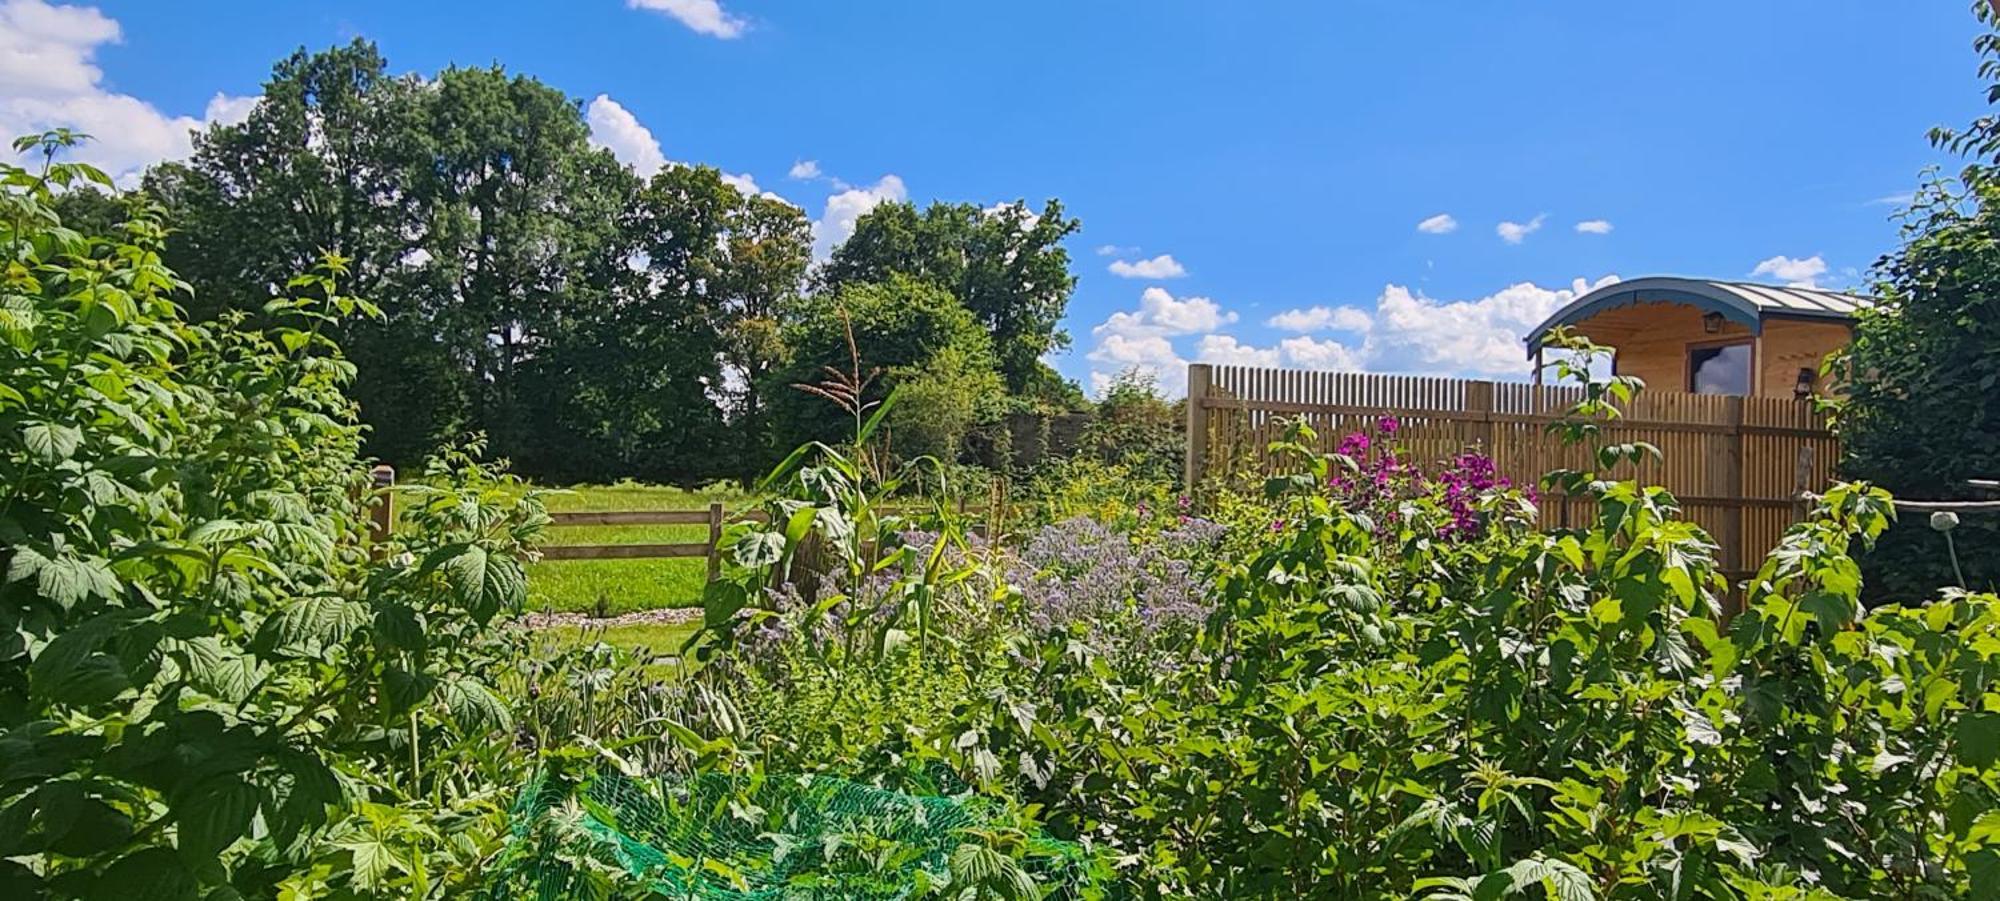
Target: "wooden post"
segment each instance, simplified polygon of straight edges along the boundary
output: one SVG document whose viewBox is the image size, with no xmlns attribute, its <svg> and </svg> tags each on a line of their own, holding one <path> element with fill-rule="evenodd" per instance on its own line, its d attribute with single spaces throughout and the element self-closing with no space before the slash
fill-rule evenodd
<svg viewBox="0 0 2000 901">
<path fill-rule="evenodd" d="M 1725 439 L 1726 444 L 1718 461 L 1722 494 L 1732 502 L 1725 519 L 1726 534 L 1722 541 L 1722 569 L 1733 573 L 1742 570 L 1745 510 L 1743 461 L 1745 444 L 1744 424 L 1745 418 L 1745 398 L 1741 396 L 1729 396 L 1724 401 L 1725 422 L 1729 430 Z"/>
<path fill-rule="evenodd" d="M 1496 385 L 1489 381 L 1472 381 L 1465 385 L 1465 411 L 1477 416 L 1473 424 L 1474 440 L 1480 452 L 1489 457 L 1497 457 L 1494 446 L 1495 426 L 1492 416 L 1495 410 Z"/>
<path fill-rule="evenodd" d="M 376 502 L 370 509 L 371 524 L 370 533 L 371 556 L 380 559 L 392 535 L 394 523 L 394 493 L 390 489 L 395 485 L 395 469 L 389 465 L 381 464 L 372 468 L 370 472 L 372 485 L 376 492 Z"/>
<path fill-rule="evenodd" d="M 710 502 L 708 510 L 708 527 L 709 531 L 706 556 L 707 566 L 707 580 L 712 583 L 719 578 L 721 557 L 720 545 L 724 516 L 724 508 L 722 502 Z"/>
<path fill-rule="evenodd" d="M 1810 493 L 1816 486 L 1811 484 L 1815 451 L 1813 445 L 1803 442 L 1799 448 L 1795 466 L 1793 498 L 1794 506 L 1794 523 L 1803 522 L 1810 513 Z"/>
<path fill-rule="evenodd" d="M 1185 457 L 1184 464 L 1184 489 L 1190 497 L 1194 496 L 1205 474 L 1208 449 L 1208 414 L 1204 404 L 1209 395 L 1212 370 L 1209 364 L 1190 364 L 1187 372 Z"/>
</svg>

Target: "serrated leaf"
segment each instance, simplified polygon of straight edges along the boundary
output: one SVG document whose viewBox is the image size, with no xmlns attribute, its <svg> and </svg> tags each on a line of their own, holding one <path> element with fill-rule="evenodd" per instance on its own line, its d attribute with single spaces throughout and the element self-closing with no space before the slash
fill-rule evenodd
<svg viewBox="0 0 2000 901">
<path fill-rule="evenodd" d="M 441 682 L 439 695 L 451 718 L 465 734 L 471 735 L 510 730 L 512 726 L 510 713 L 505 703 L 487 687 L 476 681 L 464 678 L 455 678 Z"/>
<path fill-rule="evenodd" d="M 80 558 L 64 554 L 42 560 L 36 571 L 38 593 L 67 611 L 88 598 L 115 600 L 119 594 L 120 582 L 105 561 L 97 558 Z"/>
<path fill-rule="evenodd" d="M 262 651 L 290 656 L 321 656 L 327 649 L 342 644 L 369 621 L 369 611 L 366 605 L 338 597 L 321 595 L 295 600 L 264 621 L 257 634 L 256 646 Z"/>
<path fill-rule="evenodd" d="M 1956 740 L 1960 759 L 1963 763 L 1978 769 L 1985 769 L 2000 760 L 2000 713 L 1988 712 L 1977 712 L 1965 715 L 1959 721 L 1956 728 Z"/>
<path fill-rule="evenodd" d="M 170 804 L 177 826 L 176 845 L 183 854 L 198 859 L 214 856 L 245 835 L 262 798 L 262 792 L 239 776 L 228 775 L 206 779 L 183 791 L 170 796 Z"/>
<path fill-rule="evenodd" d="M 76 427 L 45 422 L 37 422 L 28 425 L 22 429 L 22 439 L 29 452 L 47 463 L 56 463 L 69 458 L 75 453 L 82 440 L 82 433 Z"/>
</svg>

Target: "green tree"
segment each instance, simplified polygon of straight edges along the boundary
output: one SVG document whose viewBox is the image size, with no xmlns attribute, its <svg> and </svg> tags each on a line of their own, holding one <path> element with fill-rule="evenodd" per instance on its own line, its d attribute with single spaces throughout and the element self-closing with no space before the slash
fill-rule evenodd
<svg viewBox="0 0 2000 901">
<path fill-rule="evenodd" d="M 853 283 L 807 300 L 783 330 L 789 362 L 770 371 L 762 391 L 770 406 L 776 449 L 790 448 L 814 439 L 836 445 L 854 433 L 853 421 L 830 403 L 795 387 L 822 383 L 833 372 L 851 372 L 857 365 L 865 385 L 864 400 L 877 403 L 901 383 L 931 377 L 969 391 L 995 389 L 998 380 L 981 378 L 997 372 L 990 336 L 976 318 L 945 289 L 901 274 L 891 274 L 885 281 Z M 978 400 L 968 398 L 926 406 L 951 412 L 976 409 Z M 923 452 L 941 451 L 936 435 L 923 437 Z"/>
<path fill-rule="evenodd" d="M 713 168 L 674 166 L 660 172 L 629 202 L 619 225 L 629 264 L 618 267 L 613 303 L 593 309 L 535 362 L 538 388 L 549 398 L 540 407 L 561 411 L 540 426 L 553 432 L 545 443 L 550 457 L 534 468 L 569 478 L 605 479 L 627 477 L 682 481 L 749 474 L 757 454 L 713 454 L 717 446 L 758 447 L 764 415 L 756 384 L 782 354 L 777 322 L 795 302 L 809 254 L 809 229 L 802 211 L 776 200 L 742 195 Z"/>
<path fill-rule="evenodd" d="M 1065 381 L 1041 360 L 1044 354 L 1067 347 L 1070 338 L 1059 326 L 1076 283 L 1062 241 L 1080 228 L 1080 220 L 1065 216 L 1061 202 L 1051 199 L 1037 215 L 1021 201 L 985 208 L 970 203 L 934 204 L 920 213 L 912 203 L 882 204 L 860 219 L 852 236 L 837 248 L 818 276 L 823 289 L 835 291 L 852 284 L 883 281 L 898 273 L 936 286 L 954 295 L 991 333 L 994 351 L 1009 390 L 1015 394 L 1054 399 L 1066 397 Z"/>
<path fill-rule="evenodd" d="M 1878 303 L 1861 314 L 1853 344 L 1832 362 L 1844 378 L 1847 396 L 1840 420 L 1848 475 L 1878 483 L 1901 497 L 1958 500 L 1982 496 L 1966 480 L 2000 478 L 2000 300 L 2000 180 L 2000 121 L 1989 115 L 1964 130 L 1938 129 L 1931 134 L 1934 145 L 1973 157 L 1955 182 L 1935 178 L 1924 186 L 1906 214 L 1903 245 L 1877 262 Z M 1903 600 L 1930 596 L 1937 586 L 1957 584 L 1945 541 L 1922 516 L 1899 521 L 1866 560 L 1871 591 Z M 1952 534 L 1966 579 L 1975 590 L 2000 584 L 2000 516 L 1966 515 Z M 1976 40 L 1991 98 L 2000 97 L 2000 32 L 1990 31 Z M 1978 2 L 1975 12 L 1988 25 L 1997 24 L 1991 6 Z"/>
</svg>

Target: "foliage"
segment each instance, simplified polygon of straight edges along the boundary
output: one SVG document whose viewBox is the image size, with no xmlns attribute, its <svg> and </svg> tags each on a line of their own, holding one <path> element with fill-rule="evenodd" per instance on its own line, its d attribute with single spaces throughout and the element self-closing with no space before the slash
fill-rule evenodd
<svg viewBox="0 0 2000 901">
<path fill-rule="evenodd" d="M 198 134 L 193 158 L 149 170 L 144 188 L 167 206 L 176 225 L 164 256 L 194 287 L 194 316 L 260 309 L 265 291 L 332 251 L 349 260 L 348 290 L 381 300 L 384 317 L 340 321 L 329 328 L 357 368 L 352 384 L 371 453 L 406 467 L 459 438 L 480 433 L 521 472 L 559 482 L 634 478 L 690 484 L 721 477 L 748 479 L 797 443 L 822 433 L 793 423 L 789 383 L 825 362 L 814 322 L 851 291 L 936 292 L 918 298 L 932 308 L 955 307 L 985 335 L 985 346 L 930 361 L 941 345 L 918 354 L 868 343 L 872 362 L 924 381 L 911 406 L 944 414 L 907 431 L 932 454 L 995 417 L 1009 396 L 1074 400 L 1076 391 L 1040 360 L 1067 343 L 1058 326 L 1075 283 L 1061 241 L 1078 228 L 1054 200 L 1035 215 L 1022 205 L 936 205 L 920 216 L 906 204 L 873 211 L 813 279 L 811 225 L 802 209 L 773 196 L 745 194 L 710 167 L 671 164 L 643 177 L 593 145 L 579 104 L 538 80 L 492 68 L 449 68 L 430 77 L 392 76 L 374 45 L 357 41 L 319 53 L 298 52 L 278 63 L 248 119 Z M 102 219 L 113 207 L 100 192 L 76 192 L 64 205 L 82 219 Z"/>
<path fill-rule="evenodd" d="M 1006 395 L 1001 375 L 993 368 L 991 359 L 976 355 L 977 348 L 948 344 L 921 365 L 892 370 L 888 375 L 900 388 L 898 408 L 889 422 L 898 452 L 909 457 L 929 456 L 944 461 L 958 461 L 967 449 L 967 440 L 974 428 L 1000 419 Z"/>
<path fill-rule="evenodd" d="M 1306 428 L 1276 448 L 1293 463 L 1269 481 L 1264 499 L 1231 499 L 1225 539 L 1187 556 L 1187 568 L 1154 569 L 1173 557 L 1175 516 L 1133 515 L 1129 534 L 1080 520 L 1049 527 L 1014 554 L 967 542 L 892 539 L 873 526 L 891 564 L 837 570 L 830 592 L 781 599 L 809 534 L 857 548 L 837 493 L 739 535 L 732 590 L 701 646 L 714 659 L 678 720 L 689 765 L 738 772 L 829 772 L 887 787 L 934 785 L 941 765 L 979 790 L 1035 809 L 1050 832 L 1106 855 L 1134 895 L 1173 897 L 1711 897 L 1952 897 L 1983 891 L 2000 858 L 2000 693 L 1991 686 L 2000 640 L 2000 598 L 1953 591 L 1925 606 L 1864 611 L 1851 543 L 1876 540 L 1893 512 L 1881 490 L 1851 484 L 1832 489 L 1748 584 L 1746 613 L 1722 625 L 1714 545 L 1664 491 L 1605 475 L 1655 453 L 1644 445 L 1596 447 L 1599 470 L 1554 473 L 1549 488 L 1594 500 L 1599 516 L 1575 528 L 1537 532 L 1529 496 L 1494 479 L 1476 456 L 1421 471 L 1380 451 L 1387 424 L 1377 424 L 1368 453 L 1319 454 Z M 1562 432 L 1588 443 L 1636 385 L 1617 380 L 1588 383 Z M 1168 586 L 1204 584 L 1202 628 L 1148 630 L 1142 619 Z M 930 591 L 928 611 L 896 602 Z M 1570 377 L 1589 378 L 1584 345 Z M 738 606 L 756 588 L 772 601 Z"/>
<path fill-rule="evenodd" d="M 1184 442 L 1184 416 L 1179 404 L 1165 400 L 1152 374 L 1136 368 L 1115 377 L 1094 403 L 1090 422 L 1083 435 L 1081 451 L 1108 463 L 1123 466 L 1146 481 L 1177 485 L 1182 477 Z"/>
<path fill-rule="evenodd" d="M 893 276 L 885 282 L 850 284 L 830 296 L 810 298 L 783 331 L 790 358 L 787 364 L 773 371 L 763 389 L 780 447 L 792 447 L 812 441 L 834 442 L 854 433 L 858 409 L 827 404 L 825 391 L 802 391 L 792 386 L 824 383 L 829 372 L 843 373 L 853 385 L 847 392 L 869 405 L 906 385 L 920 397 L 921 415 L 964 417 L 959 422 L 914 423 L 901 413 L 893 425 L 912 426 L 921 453 L 949 449 L 942 443 L 982 414 L 982 400 L 975 393 L 993 386 L 994 362 L 991 340 L 969 311 L 943 290 L 912 278 Z"/>
<path fill-rule="evenodd" d="M 492 753 L 490 737 L 511 730 L 509 710 L 492 687 L 508 651 L 495 646 L 486 626 L 525 595 L 519 555 L 545 520 L 538 504 L 459 457 L 447 458 L 410 497 L 395 542 L 371 546 L 367 505 L 375 502 L 359 452 L 361 433 L 341 386 L 354 372 L 326 335 L 344 318 L 376 311 L 342 291 L 348 261 L 330 255 L 313 274 L 289 279 L 253 329 L 238 315 L 200 326 L 181 321 L 175 301 L 188 287 L 162 264 L 159 211 L 137 202 L 115 238 L 68 230 L 50 209 L 54 192 L 102 174 L 52 157 L 78 137 L 57 132 L 24 142 L 48 158 L 40 173 L 4 168 L 5 342 L 0 345 L 0 526 L 7 566 L 0 596 L 0 874 L 10 895 L 186 897 L 340 891 L 418 896 L 465 890 L 497 845 L 500 808 L 492 788 L 514 776 L 520 761 Z"/>
<path fill-rule="evenodd" d="M 1148 478 L 1124 464 L 1108 464 L 1090 456 L 1076 455 L 1053 459 L 1036 468 L 1017 498 L 1025 526 L 1041 526 L 1080 516 L 1090 517 L 1122 531 L 1131 531 L 1152 511 L 1185 510 L 1189 502 L 1186 495 L 1176 493 L 1173 480 Z"/>
<path fill-rule="evenodd" d="M 1975 499 L 1988 496 L 1966 485 L 1966 479 L 2000 479 L 2000 346 L 2000 296 L 1989 287 L 2000 274 L 2000 121 L 1988 115 L 1962 131 L 1939 129 L 1931 135 L 1937 147 L 1974 156 L 1955 183 L 1938 178 L 1927 181 L 1904 214 L 1903 245 L 1880 260 L 1875 269 L 1879 302 L 1861 312 L 1852 344 L 1829 362 L 1847 396 L 1838 416 L 1847 474 L 1883 485 L 1902 496 L 1929 499 Z M 1866 561 L 1874 594 L 1904 600 L 1926 596 L 1941 586 L 1961 585 L 1945 558 L 1943 539 L 1915 520 L 1894 525 Z M 2000 586 L 2000 519 L 1974 515 L 1953 533 L 1970 587 L 1991 591 Z M 2000 95 L 2000 33 L 1990 30 L 1977 39 L 1990 101 Z M 1973 4 L 1983 23 L 1997 24 L 1990 4 Z"/>
<path fill-rule="evenodd" d="M 1061 241 L 1080 228 L 1079 220 L 1065 216 L 1060 201 L 1051 200 L 1036 214 L 1021 201 L 984 208 L 972 203 L 936 203 L 919 213 L 914 205 L 901 202 L 880 204 L 857 221 L 854 234 L 838 248 L 817 275 L 823 289 L 833 293 L 849 285 L 883 283 L 901 275 L 943 290 L 959 301 L 990 332 L 993 350 L 1009 391 L 1023 396 L 1063 399 L 1065 382 L 1041 360 L 1045 354 L 1068 346 L 1068 336 L 1058 327 L 1076 283 Z"/>
</svg>

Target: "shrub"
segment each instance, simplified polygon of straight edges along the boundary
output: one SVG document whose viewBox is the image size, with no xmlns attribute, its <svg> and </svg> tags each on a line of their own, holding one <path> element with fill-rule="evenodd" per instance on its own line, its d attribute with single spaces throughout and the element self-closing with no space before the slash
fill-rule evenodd
<svg viewBox="0 0 2000 901">
<path fill-rule="evenodd" d="M 492 737 L 511 731 L 510 711 L 490 687 L 507 653 L 486 630 L 491 620 L 522 602 L 521 550 L 544 520 L 535 498 L 505 499 L 510 489 L 458 457 L 430 472 L 432 487 L 413 494 L 398 539 L 385 546 L 370 543 L 368 481 L 352 404 L 340 390 L 353 371 L 323 334 L 334 319 L 373 310 L 338 290 L 344 262 L 334 257 L 265 306 L 268 328 L 250 329 L 239 316 L 200 326 L 183 321 L 174 300 L 186 286 L 160 264 L 161 221 L 137 200 L 116 238 L 67 230 L 50 208 L 55 192 L 102 174 L 52 158 L 76 137 L 58 131 L 23 143 L 49 160 L 40 173 L 1 168 L 0 246 L 7 254 L 0 322 L 0 533 L 6 565 L 0 595 L 0 895 L 185 898 L 323 891 L 417 895 L 470 889 L 501 831 L 494 782 L 520 774 L 520 759 L 493 754 Z"/>
</svg>

